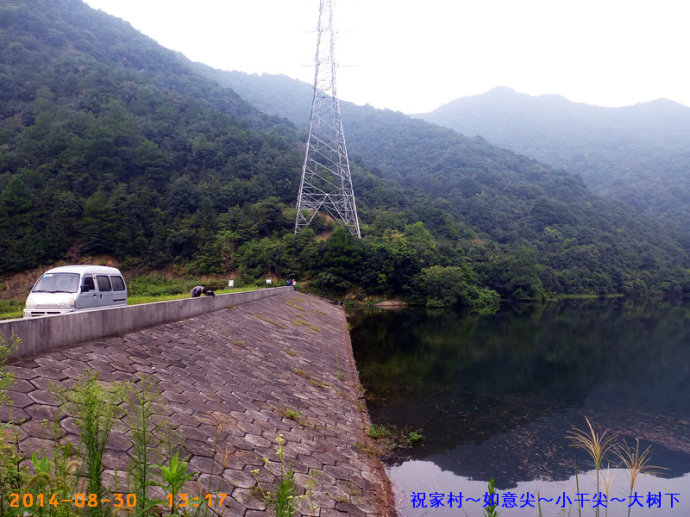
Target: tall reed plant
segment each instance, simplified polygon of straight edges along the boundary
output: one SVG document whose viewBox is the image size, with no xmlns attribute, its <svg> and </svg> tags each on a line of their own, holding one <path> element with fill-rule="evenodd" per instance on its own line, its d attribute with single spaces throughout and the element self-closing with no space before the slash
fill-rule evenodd
<svg viewBox="0 0 690 517">
<path fill-rule="evenodd" d="M 21 463 L 23 458 L 19 453 L 19 441 L 17 429 L 13 427 L 10 413 L 10 424 L 0 424 L 0 516 L 5 515 L 9 510 L 9 494 L 21 486 L 25 470 Z M 13 375 L 7 370 L 6 362 L 22 341 L 13 333 L 7 341 L 4 336 L 0 334 L 0 405 L 10 404 L 10 410 L 11 406 L 8 394 L 8 389 L 14 381 Z"/>
<path fill-rule="evenodd" d="M 27 475 L 27 469 L 23 461 L 26 458 L 20 453 L 19 446 L 19 439 L 18 430 L 9 425 L 4 424 L 0 424 L 0 516 L 10 515 L 13 509 L 10 506 L 10 493 L 19 493 L 24 485 Z"/>
<path fill-rule="evenodd" d="M 600 434 L 595 432 L 589 419 L 585 418 L 586 422 L 588 426 L 588 430 L 581 430 L 576 428 L 570 431 L 565 437 L 571 441 L 571 446 L 585 451 L 591 458 L 595 466 L 596 474 L 597 494 L 601 494 L 600 479 L 600 474 L 605 457 L 609 454 L 613 452 L 617 434 L 606 431 Z M 599 517 L 599 506 L 597 506 L 595 515 Z"/>
<path fill-rule="evenodd" d="M 157 484 L 154 480 L 152 473 L 153 461 L 160 460 L 160 456 L 157 452 L 162 442 L 158 432 L 167 424 L 165 420 L 155 420 L 154 404 L 158 403 L 160 398 L 155 391 L 155 382 L 150 376 L 144 376 L 136 384 L 126 383 L 123 388 L 123 393 L 125 401 L 125 421 L 129 438 L 132 445 L 129 472 L 132 483 L 132 489 L 136 496 L 137 505 L 135 511 L 135 516 L 141 516 L 163 501 L 148 498 L 148 488 Z"/>
<path fill-rule="evenodd" d="M 83 475 L 88 482 L 88 494 L 95 494 L 98 500 L 102 499 L 104 492 L 102 477 L 103 471 L 103 458 L 107 441 L 113 426 L 115 418 L 120 412 L 117 405 L 121 400 L 121 385 L 114 385 L 108 388 L 98 383 L 98 372 L 88 371 L 83 374 L 81 379 L 69 390 L 61 392 L 67 411 L 74 416 L 80 437 L 81 452 L 83 459 Z M 93 516 L 101 516 L 107 507 L 103 505 L 88 508 L 89 514 Z"/>
<path fill-rule="evenodd" d="M 67 504 L 58 504 L 58 501 L 73 499 L 77 485 L 77 476 L 81 462 L 75 458 L 75 452 L 71 443 L 63 439 L 64 435 L 59 427 L 59 414 L 51 426 L 55 443 L 52 453 L 45 450 L 37 451 L 31 454 L 31 463 L 33 470 L 33 475 L 27 475 L 24 485 L 21 490 L 25 494 L 32 494 L 36 503 L 32 508 L 32 513 L 38 517 L 69 517 L 74 514 L 73 509 Z M 44 430 L 48 430 L 49 424 L 44 421 Z"/>
<path fill-rule="evenodd" d="M 658 474 L 665 468 L 648 464 L 651 459 L 651 446 L 648 446 L 644 451 L 640 452 L 639 439 L 635 439 L 635 449 L 631 448 L 629 444 L 625 441 L 615 450 L 616 454 L 620 459 L 628 470 L 630 478 L 629 491 L 629 498 L 632 498 L 635 485 L 640 474 Z M 632 504 L 628 509 L 628 516 L 630 516 L 631 508 Z"/>
</svg>

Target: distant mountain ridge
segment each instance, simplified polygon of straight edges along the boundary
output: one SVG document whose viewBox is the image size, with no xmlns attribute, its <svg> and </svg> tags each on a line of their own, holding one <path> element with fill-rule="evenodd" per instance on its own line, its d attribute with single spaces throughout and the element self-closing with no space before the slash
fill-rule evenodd
<svg viewBox="0 0 690 517">
<path fill-rule="evenodd" d="M 556 95 L 529 96 L 500 86 L 483 94 L 456 99 L 431 112 L 414 116 L 448 127 L 468 136 L 480 135 L 495 144 L 580 175 L 595 193 L 625 201 L 648 215 L 686 227 L 690 224 L 690 108 L 664 98 L 631 106 L 616 108 L 599 107 L 573 102 Z"/>
<path fill-rule="evenodd" d="M 651 222 L 633 216 L 628 207 L 592 196 L 578 176 L 544 166 L 529 159 L 490 145 L 482 138 L 470 138 L 397 112 L 340 102 L 350 156 L 368 165 L 375 174 L 415 187 L 446 202 L 447 211 L 498 242 L 515 244 L 523 238 L 536 246 L 538 260 L 556 260 L 577 269 L 593 258 L 589 253 L 595 249 L 617 250 L 645 268 L 651 266 L 649 252 L 612 243 L 620 237 L 631 236 L 642 230 L 646 237 L 636 238 L 633 247 L 645 246 L 656 239 L 642 229 Z M 197 63 L 198 71 L 229 87 L 262 111 L 289 119 L 298 126 L 306 128 L 313 86 L 284 76 L 248 74 L 235 71 L 220 71 Z M 551 228 L 569 228 L 552 241 Z M 602 249 L 600 240 L 592 249 L 584 243 L 600 239 L 609 241 Z M 669 233 L 660 225 L 654 224 L 663 240 Z M 672 260 L 680 264 L 687 252 L 680 251 Z M 553 96 L 550 101 L 560 105 L 568 102 Z M 577 253 L 569 249 L 565 243 L 576 243 Z M 587 225 L 587 230 L 576 230 L 574 226 Z M 599 264 L 605 252 L 595 260 Z M 355 184 L 355 192 L 363 186 Z"/>
</svg>

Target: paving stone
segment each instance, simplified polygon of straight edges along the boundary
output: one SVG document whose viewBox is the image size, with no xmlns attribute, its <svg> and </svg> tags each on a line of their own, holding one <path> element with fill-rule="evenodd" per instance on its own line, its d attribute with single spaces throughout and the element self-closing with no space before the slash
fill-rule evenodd
<svg viewBox="0 0 690 517">
<path fill-rule="evenodd" d="M 39 376 L 39 373 L 35 372 L 35 366 L 31 367 L 27 367 L 19 366 L 16 362 L 8 366 L 8 372 L 16 379 L 21 379 L 30 380 L 35 378 Z"/>
<path fill-rule="evenodd" d="M 223 471 L 223 466 L 217 461 L 211 458 L 197 455 L 194 455 L 189 459 L 188 464 L 196 471 L 202 473 L 209 473 L 214 472 L 219 473 Z"/>
<path fill-rule="evenodd" d="M 50 428 L 51 422 L 44 422 L 37 419 L 31 419 L 21 425 L 22 432 L 27 436 L 36 437 L 44 439 L 52 439 L 52 432 Z"/>
<path fill-rule="evenodd" d="M 62 383 L 49 378 L 43 377 L 37 377 L 27 381 L 29 382 L 38 389 L 42 389 L 46 390 L 51 391 L 62 388 Z"/>
<path fill-rule="evenodd" d="M 41 451 L 45 451 L 51 454 L 54 448 L 54 441 L 46 439 L 32 436 L 30 436 L 20 440 L 20 450 L 30 450 L 36 452 Z"/>
<path fill-rule="evenodd" d="M 71 347 L 34 357 L 22 358 L 7 365 L 18 381 L 10 396 L 17 401 L 13 410 L 16 420 L 27 420 L 20 430 L 22 450 L 29 452 L 30 442 L 49 447 L 51 441 L 41 439 L 41 420 L 55 418 L 57 410 L 49 392 L 52 383 L 64 388 L 74 384 L 86 369 L 97 368 L 101 381 L 135 381 L 147 374 L 156 383 L 151 392 L 160 394 L 160 401 L 152 404 L 155 425 L 165 422 L 180 434 L 183 450 L 188 452 L 190 471 L 198 472 L 197 481 L 184 486 L 191 493 L 207 487 L 222 487 L 229 492 L 223 515 L 267 515 L 265 501 L 255 496 L 253 469 L 259 469 L 259 480 L 270 490 L 281 471 L 275 438 L 283 433 L 285 462 L 294 462 L 297 485 L 303 490 L 312 471 L 322 471 L 313 495 L 319 517 L 374 514 L 379 510 L 374 486 L 388 487 L 380 464 L 360 453 L 352 444 L 368 440 L 362 429 L 368 427 L 368 420 L 356 404 L 360 395 L 352 385 L 358 382 L 342 309 L 316 297 L 291 292 L 187 320 Z M 104 461 L 112 481 L 113 469 L 125 470 L 132 446 L 120 418 L 109 440 Z M 76 442 L 78 430 L 72 415 L 60 420 L 68 441 Z M 285 407 L 300 411 L 300 418 L 293 420 L 280 416 Z M 317 333 L 293 322 L 302 318 L 319 329 Z M 9 420 L 9 408 L 0 405 L 0 422 Z M 302 514 L 312 514 L 302 501 Z M 338 372 L 344 372 L 347 381 L 338 380 Z M 268 469 L 263 466 L 263 457 L 270 459 Z M 294 372 L 307 372 L 308 380 Z M 219 509 L 210 509 L 213 515 L 221 513 Z M 320 387 L 309 379 L 326 384 Z M 242 347 L 232 341 L 243 341 Z"/>
<path fill-rule="evenodd" d="M 5 405 L 0 407 L 0 422 L 6 423 L 11 422 L 17 422 L 28 421 L 32 417 L 21 408 L 17 407 L 13 407 L 9 405 Z"/>
<path fill-rule="evenodd" d="M 194 412 L 194 407 L 190 404 L 182 404 L 175 402 L 168 402 L 166 405 L 168 409 L 174 413 L 178 414 L 187 415 L 192 415 Z"/>
<path fill-rule="evenodd" d="M 362 511 L 368 514 L 375 514 L 377 511 L 376 505 L 372 502 L 370 498 L 365 497 L 361 496 L 353 496 L 351 500 L 352 504 Z"/>
<path fill-rule="evenodd" d="M 321 517 L 342 517 L 349 514 L 346 511 L 342 512 L 334 508 L 322 508 L 319 515 Z"/>
<path fill-rule="evenodd" d="M 226 458 L 225 456 L 222 462 L 227 469 L 242 470 L 246 465 L 250 465 L 253 468 L 257 468 L 262 465 L 261 456 L 254 451 L 246 451 L 237 449 L 232 447 L 228 447 L 228 453 Z"/>
<path fill-rule="evenodd" d="M 248 433 L 243 438 L 250 443 L 258 448 L 270 448 L 272 444 L 270 441 L 263 437 Z"/>
<path fill-rule="evenodd" d="M 123 432 L 118 432 L 117 430 L 113 430 L 108 438 L 107 445 L 114 450 L 126 452 L 130 450 L 133 446 L 132 442 L 130 437 Z"/>
<path fill-rule="evenodd" d="M 269 417 L 260 411 L 248 410 L 244 413 L 249 417 L 254 419 L 254 423 L 256 424 L 259 422 L 267 422 Z"/>
<path fill-rule="evenodd" d="M 73 417 L 68 417 L 64 418 L 60 421 L 60 425 L 62 429 L 70 433 L 77 434 L 79 433 L 79 429 Z"/>
<path fill-rule="evenodd" d="M 59 406 L 60 404 L 55 396 L 52 392 L 44 390 L 40 390 L 36 389 L 26 394 L 32 401 L 44 405 L 55 406 Z"/>
<path fill-rule="evenodd" d="M 341 512 L 346 513 L 351 516 L 365 516 L 368 514 L 363 511 L 355 505 L 351 503 L 339 501 L 335 503 L 335 509 Z"/>
<path fill-rule="evenodd" d="M 233 499 L 231 495 L 228 495 L 223 502 L 222 512 L 218 512 L 220 516 L 231 516 L 231 517 L 243 515 L 247 516 L 247 512 L 257 512 L 264 517 L 266 517 L 266 510 L 246 510 L 245 506 L 234 499 Z"/>
<path fill-rule="evenodd" d="M 106 448 L 106 449 L 103 455 L 103 463 L 110 468 L 117 469 L 120 471 L 125 471 L 129 464 L 129 456 L 125 452 L 125 451 Z"/>
<path fill-rule="evenodd" d="M 267 515 L 266 514 L 265 510 L 248 510 L 244 513 L 244 517 L 264 517 Z"/>
<path fill-rule="evenodd" d="M 45 420 L 52 421 L 56 418 L 57 414 L 57 408 L 53 406 L 47 406 L 35 403 L 32 403 L 23 409 L 30 415 L 31 419 L 39 420 L 40 421 Z"/>
<path fill-rule="evenodd" d="M 64 374 L 63 369 L 52 366 L 37 366 L 34 371 L 40 376 L 45 378 L 52 379 L 58 381 L 67 377 Z"/>
<path fill-rule="evenodd" d="M 256 495 L 255 491 L 247 488 L 236 488 L 232 493 L 232 498 L 246 508 L 252 510 L 265 511 L 267 507 L 265 501 Z"/>
<path fill-rule="evenodd" d="M 257 426 L 249 421 L 245 420 L 246 416 L 243 416 L 237 424 L 237 428 L 241 430 L 245 433 L 257 435 L 261 435 L 262 429 Z"/>
<path fill-rule="evenodd" d="M 37 388 L 28 381 L 23 379 L 15 379 L 11 385 L 9 389 L 14 392 L 21 393 L 27 393 Z"/>
<path fill-rule="evenodd" d="M 321 509 L 329 508 L 331 509 L 335 508 L 334 494 L 319 491 L 312 496 L 313 503 Z"/>
<path fill-rule="evenodd" d="M 188 452 L 194 456 L 203 456 L 208 458 L 212 458 L 214 454 L 213 447 L 213 442 L 211 438 L 207 438 L 208 442 L 206 441 L 201 441 L 190 439 L 185 439 L 183 446 Z"/>
<path fill-rule="evenodd" d="M 230 483 L 234 486 L 242 488 L 251 488 L 256 485 L 256 481 L 253 475 L 249 472 L 241 470 L 230 469 L 226 469 L 223 473 L 223 479 Z"/>
<path fill-rule="evenodd" d="M 124 362 L 128 359 L 125 357 L 121 359 L 115 360 L 111 363 L 113 370 L 133 374 L 137 371 L 133 367 Z"/>
</svg>

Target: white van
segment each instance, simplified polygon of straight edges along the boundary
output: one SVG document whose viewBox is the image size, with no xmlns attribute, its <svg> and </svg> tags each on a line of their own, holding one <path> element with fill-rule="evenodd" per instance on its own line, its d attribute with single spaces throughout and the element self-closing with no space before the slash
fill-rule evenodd
<svg viewBox="0 0 690 517">
<path fill-rule="evenodd" d="M 79 310 L 100 308 L 119 305 L 127 305 L 127 286 L 121 273 L 117 268 L 102 266 L 76 265 L 74 266 L 63 266 L 52 269 L 43 274 L 33 287 L 26 301 L 26 307 L 23 312 L 24 317 L 31 317 L 66 313 Z"/>
</svg>

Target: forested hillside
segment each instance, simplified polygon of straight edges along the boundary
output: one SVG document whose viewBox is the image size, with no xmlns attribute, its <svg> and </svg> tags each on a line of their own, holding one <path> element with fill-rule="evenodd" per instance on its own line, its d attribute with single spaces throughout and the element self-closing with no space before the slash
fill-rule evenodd
<svg viewBox="0 0 690 517">
<path fill-rule="evenodd" d="M 404 185 L 418 187 L 445 205 L 445 210 L 506 250 L 518 251 L 531 262 L 527 269 L 538 271 L 541 284 L 557 292 L 586 292 L 602 288 L 608 292 L 624 290 L 626 285 L 670 285 L 678 281 L 678 270 L 687 267 L 687 253 L 682 236 L 660 223 L 641 216 L 622 203 L 593 196 L 579 178 L 491 145 L 481 138 L 468 138 L 455 132 L 395 112 L 342 102 L 342 108 L 348 149 L 381 176 L 394 179 Z M 305 125 L 309 119 L 298 114 L 310 109 L 311 86 L 283 76 L 250 75 L 239 72 L 221 72 L 196 64 L 199 71 L 232 88 L 260 109 Z M 630 275 L 631 269 L 643 273 Z"/>
<path fill-rule="evenodd" d="M 196 273 L 238 274 L 240 281 L 251 282 L 268 274 L 305 279 L 323 292 L 416 296 L 433 304 L 481 306 L 502 297 L 539 298 L 547 293 L 581 293 L 682 294 L 688 290 L 686 253 L 660 226 L 632 213 L 623 205 L 593 197 L 576 177 L 443 128 L 394 113 L 347 105 L 343 109 L 364 238 L 358 241 L 322 217 L 312 229 L 293 237 L 294 210 L 306 134 L 286 120 L 259 110 L 269 110 L 238 88 L 239 95 L 217 76 L 198 74 L 200 68 L 138 33 L 126 23 L 86 7 L 80 0 L 9 0 L 0 4 L 0 213 L 0 274 L 87 255 L 104 254 L 115 256 L 123 267 L 160 268 L 175 263 Z M 285 89 L 264 82 L 253 91 L 298 114 Z M 308 118 L 310 93 L 304 111 Z"/>
<path fill-rule="evenodd" d="M 480 135 L 495 144 L 529 156 L 543 162 L 581 175 L 593 192 L 603 196 L 622 200 L 644 213 L 667 223 L 674 223 L 685 229 L 690 225 L 690 108 L 664 99 L 621 108 L 607 108 L 575 103 L 556 95 L 533 97 L 505 88 L 497 88 L 484 94 L 455 100 L 430 113 L 418 115 L 422 119 L 454 129 L 468 136 Z"/>
<path fill-rule="evenodd" d="M 256 111 L 233 93 L 193 74 L 172 54 L 126 25 L 77 1 L 3 2 L 0 17 L 2 40 L 0 60 L 0 172 L 2 176 L 0 202 L 2 250 L 0 270 L 19 270 L 64 257 L 69 248 L 85 254 L 112 253 L 122 259 L 132 257 L 159 266 L 176 257 L 192 258 L 202 245 L 215 237 L 209 222 L 235 205 L 260 202 L 275 209 L 271 196 L 287 201 L 297 185 L 299 155 L 293 129 Z M 261 217 L 237 212 L 236 217 L 247 217 L 260 224 Z M 272 232 L 271 224 L 265 224 L 261 232 Z"/>
</svg>

